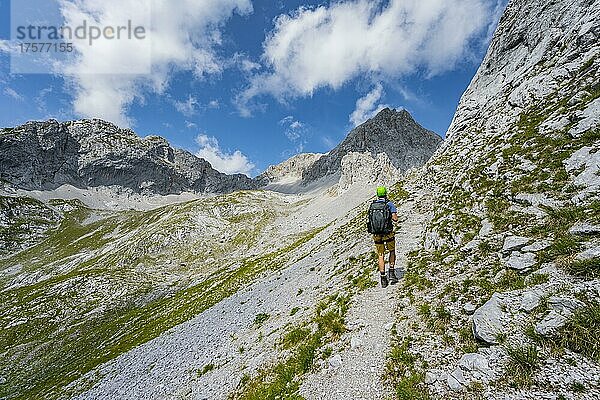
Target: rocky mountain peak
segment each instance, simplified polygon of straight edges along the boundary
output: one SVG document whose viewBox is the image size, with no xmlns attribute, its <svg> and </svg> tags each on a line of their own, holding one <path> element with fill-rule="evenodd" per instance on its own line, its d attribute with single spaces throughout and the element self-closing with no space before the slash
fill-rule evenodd
<svg viewBox="0 0 600 400">
<path fill-rule="evenodd" d="M 400 118 L 405 120 L 414 122 L 412 115 L 408 111 L 403 108 L 399 110 L 393 109 L 386 107 L 378 112 L 374 117 L 364 122 L 367 123 L 389 123 L 395 119 Z"/>
<path fill-rule="evenodd" d="M 81 188 L 104 186 L 114 186 L 127 189 L 137 193 L 144 192 L 152 194 L 178 194 L 183 192 L 212 193 L 227 193 L 235 190 L 255 188 L 255 182 L 244 175 L 226 175 L 214 170 L 208 162 L 186 151 L 171 147 L 165 139 L 152 135 L 143 139 L 130 129 L 122 129 L 112 123 L 98 119 L 61 122 L 54 120 L 29 122 L 14 128 L 5 128 L 0 135 L 0 178 L 18 188 L 29 190 L 52 189 L 68 184 Z"/>
<path fill-rule="evenodd" d="M 326 155 L 322 157 L 303 173 L 303 182 L 309 183 L 329 175 L 341 172 L 341 162 L 344 156 L 352 152 L 359 153 L 367 153 L 374 159 L 381 153 L 385 153 L 394 167 L 402 174 L 410 168 L 420 166 L 430 158 L 442 140 L 438 135 L 420 126 L 406 110 L 396 111 L 386 107 L 374 117 L 353 129 L 339 145 Z"/>
</svg>

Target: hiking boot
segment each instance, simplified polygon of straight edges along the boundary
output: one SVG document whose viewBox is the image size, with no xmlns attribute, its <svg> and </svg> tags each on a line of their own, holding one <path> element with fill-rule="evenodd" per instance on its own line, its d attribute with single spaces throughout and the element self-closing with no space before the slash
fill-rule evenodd
<svg viewBox="0 0 600 400">
<path fill-rule="evenodd" d="M 391 269 L 388 271 L 388 275 L 389 283 L 393 285 L 397 283 L 398 283 L 398 279 L 395 273 L 395 269 Z"/>
<path fill-rule="evenodd" d="M 388 279 L 386 275 L 385 274 L 381 274 L 383 275 L 380 275 L 381 279 L 381 284 L 382 288 L 386 288 L 388 285 Z"/>
</svg>

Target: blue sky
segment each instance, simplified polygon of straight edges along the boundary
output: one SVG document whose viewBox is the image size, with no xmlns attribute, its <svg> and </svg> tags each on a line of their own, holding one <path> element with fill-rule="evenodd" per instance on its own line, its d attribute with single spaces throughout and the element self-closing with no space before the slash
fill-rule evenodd
<svg viewBox="0 0 600 400">
<path fill-rule="evenodd" d="M 67 120 L 88 117 L 99 117 L 133 129 L 142 136 L 157 134 L 166 138 L 175 146 L 187 149 L 207 159 L 220 171 L 254 174 L 299 152 L 326 152 L 342 140 L 349 130 L 384 107 L 405 108 L 425 127 L 443 135 L 450 123 L 460 97 L 477 70 L 504 5 L 504 0 L 348 0 L 344 1 L 190 0 L 67 0 L 55 4 L 63 24 L 73 26 L 84 18 L 94 19 L 100 26 L 117 25 L 128 19 L 142 22 L 151 34 L 143 44 L 129 43 L 112 47 L 75 42 L 77 59 L 63 60 L 45 74 L 16 74 L 9 60 L 16 55 L 15 26 L 23 23 L 13 1 L 13 21 L 9 0 L 0 0 L 0 126 L 13 126 L 32 120 L 52 118 Z M 145 50 L 149 52 L 148 73 L 130 74 L 101 69 L 120 65 L 130 69 L 142 65 Z M 43 0 L 18 0 L 19 4 L 35 3 Z M 149 4 L 147 11 L 139 2 Z"/>
</svg>

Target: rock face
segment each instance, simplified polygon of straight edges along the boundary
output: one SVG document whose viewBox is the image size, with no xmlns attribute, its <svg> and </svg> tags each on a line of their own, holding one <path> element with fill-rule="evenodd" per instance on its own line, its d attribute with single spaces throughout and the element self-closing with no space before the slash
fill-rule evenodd
<svg viewBox="0 0 600 400">
<path fill-rule="evenodd" d="M 256 186 L 255 182 L 244 175 L 226 175 L 214 170 L 208 162 L 185 151 L 173 148 L 162 138 L 155 136 L 140 138 L 133 131 L 119 128 L 111 123 L 95 119 L 61 123 L 54 120 L 43 122 L 31 122 L 15 128 L 0 130 L 0 178 L 19 188 L 30 190 L 43 189 L 54 189 L 64 184 L 69 184 L 77 187 L 118 186 L 138 192 L 161 194 L 173 194 L 189 191 L 203 193 L 225 193 L 240 189 L 248 189 Z"/>
<path fill-rule="evenodd" d="M 339 190 L 347 190 L 352 185 L 358 183 L 369 184 L 378 183 L 376 184 L 390 185 L 398 181 L 401 175 L 391 162 L 386 153 L 378 153 L 374 159 L 370 153 L 364 153 L 350 152 L 342 158 L 341 167 L 341 176 L 339 182 Z"/>
<path fill-rule="evenodd" d="M 598 398 L 600 367 L 594 355 L 578 348 L 577 342 L 598 335 L 573 333 L 589 323 L 582 323 L 582 316 L 591 314 L 598 301 L 597 259 L 600 229 L 597 206 L 600 162 L 600 110 L 598 106 L 600 57 L 600 0 L 578 0 L 569 2 L 534 0 L 511 0 L 500 22 L 484 60 L 461 100 L 444 142 L 414 179 L 428 188 L 429 194 L 415 199 L 419 204 L 426 205 L 433 215 L 426 226 L 422 244 L 413 257 L 407 273 L 428 281 L 424 289 L 416 278 L 406 289 L 414 291 L 415 308 L 400 312 L 397 329 L 401 337 L 415 337 L 420 342 L 411 347 L 411 354 L 420 358 L 427 366 L 422 372 L 431 398 L 466 398 L 454 392 L 465 390 L 470 382 L 463 364 L 458 367 L 452 362 L 476 351 L 487 358 L 489 369 L 504 379 L 504 386 L 478 378 L 482 398 L 499 399 L 553 398 L 575 380 L 590 390 L 582 397 Z M 523 387 L 511 366 L 518 353 L 526 351 L 541 353 L 544 360 L 534 371 L 534 387 Z M 549 354 L 539 336 L 555 337 L 572 354 L 577 354 L 577 362 L 569 362 L 569 356 Z M 425 313 L 431 306 L 450 313 L 449 323 L 435 329 L 435 313 Z M 471 346 L 449 344 L 439 338 L 443 335 L 472 340 Z M 426 320 L 420 324 L 413 321 L 424 314 Z M 471 316 L 472 302 L 479 306 Z M 465 333 L 464 326 L 472 326 L 472 332 Z M 412 173 L 404 182 L 411 183 Z"/>
<path fill-rule="evenodd" d="M 413 167 L 421 166 L 430 158 L 442 140 L 438 135 L 420 126 L 406 110 L 397 111 L 386 108 L 380 112 L 373 118 L 352 130 L 341 144 L 326 155 L 320 158 L 302 174 L 303 182 L 310 183 L 323 177 L 341 172 L 343 158 L 351 152 L 365 153 L 370 154 L 372 158 L 376 159 L 378 154 L 382 153 L 386 154 L 393 167 L 402 173 Z"/>
<path fill-rule="evenodd" d="M 317 153 L 302 153 L 292 157 L 289 159 L 279 164 L 269 166 L 266 171 L 257 177 L 256 180 L 261 184 L 277 183 L 283 180 L 297 180 L 301 179 L 303 173 L 307 169 L 319 159 L 323 156 L 323 154 Z"/>
</svg>

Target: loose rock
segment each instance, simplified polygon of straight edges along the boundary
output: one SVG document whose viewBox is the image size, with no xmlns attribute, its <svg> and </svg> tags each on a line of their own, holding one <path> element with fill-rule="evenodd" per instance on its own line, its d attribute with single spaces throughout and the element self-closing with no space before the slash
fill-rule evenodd
<svg viewBox="0 0 600 400">
<path fill-rule="evenodd" d="M 536 255 L 533 253 L 527 253 L 513 252 L 510 257 L 506 262 L 507 266 L 512 269 L 516 270 L 520 272 L 525 272 L 535 266 L 536 262 Z"/>
<path fill-rule="evenodd" d="M 545 293 L 540 290 L 534 290 L 523 293 L 521 301 L 520 309 L 526 312 L 530 312 L 534 310 L 539 305 L 541 300 Z"/>
<path fill-rule="evenodd" d="M 361 347 L 363 344 L 362 340 L 358 338 L 354 337 L 352 338 L 351 339 L 351 348 L 354 349 Z"/>
<path fill-rule="evenodd" d="M 536 252 L 545 249 L 551 245 L 550 241 L 544 240 L 540 240 L 542 241 L 537 241 L 534 243 L 530 245 L 526 246 L 522 248 L 522 251 L 527 252 Z"/>
<path fill-rule="evenodd" d="M 565 297 L 551 296 L 548 300 L 549 307 L 553 310 L 567 317 L 571 315 L 577 308 L 584 306 L 584 303 L 576 299 L 572 298 Z"/>
<path fill-rule="evenodd" d="M 536 325 L 534 329 L 536 333 L 545 337 L 549 337 L 555 334 L 560 328 L 564 326 L 567 321 L 567 318 L 555 311 L 551 311 L 545 318 Z"/>
<path fill-rule="evenodd" d="M 450 373 L 447 377 L 447 383 L 451 390 L 459 392 L 465 390 L 466 388 L 464 384 L 466 383 L 463 373 L 461 369 L 457 367 L 457 368 Z"/>
<path fill-rule="evenodd" d="M 329 359 L 329 363 L 330 367 L 335 369 L 340 368 L 343 364 L 343 362 L 341 356 L 338 354 L 336 354 Z"/>
<path fill-rule="evenodd" d="M 473 317 L 473 333 L 476 338 L 490 344 L 498 344 L 497 337 L 498 333 L 502 332 L 502 318 L 503 312 L 501 308 L 501 302 L 497 293 L 494 293 L 490 299 L 482 306 L 475 311 Z"/>
<path fill-rule="evenodd" d="M 530 239 L 526 237 L 516 236 L 509 236 L 505 239 L 504 244 L 502 250 L 503 253 L 507 254 L 514 250 L 520 249 L 521 248 L 530 242 Z"/>
<path fill-rule="evenodd" d="M 600 226 L 591 224 L 586 222 L 578 222 L 571 227 L 568 232 L 572 235 L 581 236 L 585 236 L 594 235 L 600 233 Z"/>
<path fill-rule="evenodd" d="M 468 303 L 467 303 L 463 306 L 463 310 L 464 310 L 466 314 L 471 315 L 474 313 L 477 307 L 476 305 L 470 302 Z"/>
</svg>

